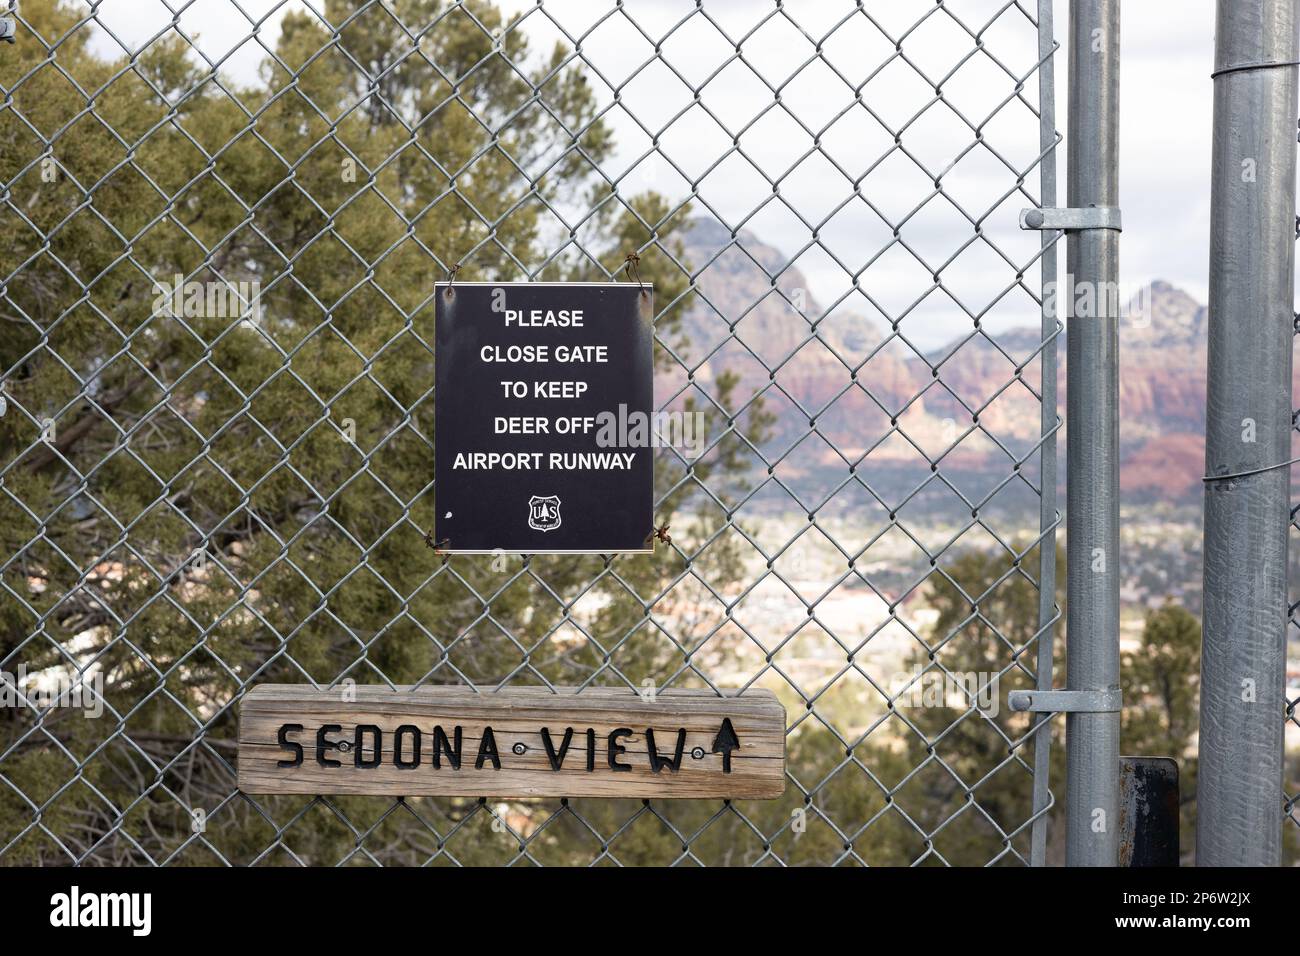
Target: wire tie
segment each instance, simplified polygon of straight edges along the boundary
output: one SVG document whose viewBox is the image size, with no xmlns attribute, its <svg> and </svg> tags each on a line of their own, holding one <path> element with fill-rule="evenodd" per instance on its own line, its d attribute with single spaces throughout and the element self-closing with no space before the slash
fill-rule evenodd
<svg viewBox="0 0 1300 956">
<path fill-rule="evenodd" d="M 1300 457 L 1279 463 L 1239 472 L 1222 475 L 1206 476 L 1202 477 L 1203 482 L 1221 481 L 1247 477 L 1287 467 L 1300 462 Z"/>
<path fill-rule="evenodd" d="M 1257 71 L 1267 69 L 1300 66 L 1300 61 L 1295 60 L 1291 61 L 1269 62 L 1251 62 L 1232 65 L 1218 69 L 1211 73 L 1211 80 L 1223 75 L 1241 72 Z"/>
<path fill-rule="evenodd" d="M 625 261 L 628 275 L 637 283 L 642 295 L 645 295 L 645 288 L 639 273 L 639 255 L 634 251 L 627 254 Z"/>
</svg>

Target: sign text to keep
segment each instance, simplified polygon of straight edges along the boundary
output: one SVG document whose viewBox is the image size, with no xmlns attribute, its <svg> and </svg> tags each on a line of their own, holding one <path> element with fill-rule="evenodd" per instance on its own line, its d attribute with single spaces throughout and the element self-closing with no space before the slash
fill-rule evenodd
<svg viewBox="0 0 1300 956">
<path fill-rule="evenodd" d="M 537 399 L 565 399 L 580 398 L 588 392 L 589 384 L 584 381 L 562 381 L 541 380 L 533 382 L 517 381 L 500 381 L 504 398 L 524 398 L 531 397 Z"/>
</svg>

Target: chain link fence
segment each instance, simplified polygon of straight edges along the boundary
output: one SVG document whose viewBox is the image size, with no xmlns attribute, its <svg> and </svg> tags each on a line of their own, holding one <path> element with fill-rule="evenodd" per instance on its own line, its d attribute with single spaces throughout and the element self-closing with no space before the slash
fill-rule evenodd
<svg viewBox="0 0 1300 956">
<path fill-rule="evenodd" d="M 1042 238 L 1016 228 L 1019 210 L 1040 204 L 1040 177 L 1058 137 L 1039 96 L 1039 8 L 1027 0 L 794 4 L 388 2 L 112 4 L 63 1 L 21 4 L 15 45 L 0 47 L 0 374 L 0 659 L 9 705 L 0 710 L 0 862 L 60 864 L 1024 864 L 1051 795 L 1034 804 L 1030 717 L 1005 710 L 1007 691 L 1035 686 L 1039 646 L 1055 625 L 1055 442 L 1056 321 L 1043 322 Z M 656 460 L 656 516 L 672 540 L 650 557 L 440 556 L 426 540 L 433 523 L 433 293 L 437 280 L 619 279 L 631 252 L 656 288 L 656 404 L 706 413 L 709 432 L 698 457 L 662 448 Z M 772 802 L 248 797 L 235 788 L 234 739 L 241 694 L 257 682 L 347 682 L 394 684 L 771 688 L 787 707 L 787 793 Z"/>
</svg>

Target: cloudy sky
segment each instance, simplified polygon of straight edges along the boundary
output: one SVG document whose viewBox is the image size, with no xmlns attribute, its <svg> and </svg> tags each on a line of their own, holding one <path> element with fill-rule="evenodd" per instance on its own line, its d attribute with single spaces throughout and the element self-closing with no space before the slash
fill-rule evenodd
<svg viewBox="0 0 1300 956">
<path fill-rule="evenodd" d="M 818 302 L 876 315 L 855 290 L 852 274 L 886 314 L 904 309 L 927 283 L 927 271 L 913 255 L 891 244 L 892 224 L 903 222 L 902 236 L 925 263 L 942 266 L 945 286 L 972 311 L 983 311 L 1014 271 L 982 242 L 961 251 L 973 231 L 961 211 L 983 218 L 985 233 L 1015 261 L 1031 253 L 1035 237 L 1015 229 L 1022 196 L 996 202 L 1015 182 L 1009 166 L 1021 166 L 1036 153 L 1037 133 L 1031 113 L 1017 102 L 996 110 L 1035 59 L 1034 33 L 1026 18 L 1013 10 L 997 18 L 981 33 L 991 57 L 969 55 L 974 41 L 963 27 L 980 32 L 1005 0 L 947 0 L 951 16 L 935 15 L 931 0 L 868 0 L 864 7 L 877 23 L 855 14 L 852 0 L 801 0 L 784 4 L 789 17 L 769 18 L 774 5 L 763 0 L 705 0 L 704 9 L 716 22 L 693 14 L 694 0 L 625 0 L 626 17 L 590 0 L 547 0 L 543 15 L 527 0 L 505 0 L 508 10 L 528 11 L 524 26 L 537 50 L 579 35 L 594 86 L 607 104 L 617 87 L 621 104 L 607 114 L 620 143 L 611 174 L 627 173 L 628 192 L 650 187 L 679 198 L 696 189 L 695 209 L 744 227 L 796 260 Z M 1122 199 L 1125 227 L 1122 246 L 1123 284 L 1132 288 L 1156 278 L 1168 279 L 1204 301 L 1206 290 L 1214 0 L 1131 0 L 1123 6 Z M 235 79 L 252 82 L 263 51 L 247 39 L 253 28 L 228 0 L 197 0 L 180 15 L 180 25 Z M 97 18 L 129 46 L 144 44 L 173 18 L 160 0 L 102 0 Z M 303 0 L 240 0 L 271 46 L 285 10 L 303 6 Z M 934 298 L 916 314 L 935 318 L 933 340 L 960 314 L 951 301 Z M 936 82 L 963 64 L 943 81 L 946 105 L 915 115 L 934 95 L 918 70 Z M 1058 127 L 1064 128 L 1066 57 L 1058 53 Z M 940 173 L 948 201 L 924 201 L 933 184 L 922 169 Z M 897 60 L 880 71 L 893 53 L 890 37 L 904 36 L 904 52 L 916 67 Z M 903 143 L 922 166 L 894 151 L 889 130 L 904 127 Z M 992 150 L 970 148 L 974 133 L 962 117 L 979 124 Z M 1057 0 L 1058 38 L 1066 24 L 1067 0 Z M 1023 302 L 1001 321 L 1024 324 Z M 659 134 L 659 151 L 642 160 L 651 143 L 646 130 Z M 106 53 L 118 52 L 116 42 L 102 35 L 97 42 Z M 744 63 L 734 61 L 731 38 L 741 41 Z M 715 165 L 738 137 L 742 151 Z M 869 78 L 859 105 L 852 89 Z M 814 56 L 814 40 L 825 35 L 821 58 Z M 774 109 L 772 87 L 780 89 L 781 106 Z M 846 16 L 849 22 L 830 34 L 830 26 Z M 648 38 L 663 40 L 657 57 Z M 820 243 L 808 248 L 814 227 Z"/>
</svg>

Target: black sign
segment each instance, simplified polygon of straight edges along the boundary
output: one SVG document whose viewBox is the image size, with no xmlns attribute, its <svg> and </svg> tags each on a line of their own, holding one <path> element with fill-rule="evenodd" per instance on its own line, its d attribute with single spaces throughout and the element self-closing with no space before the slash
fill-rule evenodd
<svg viewBox="0 0 1300 956">
<path fill-rule="evenodd" d="M 440 550 L 453 553 L 588 553 L 649 552 L 653 518 L 652 403 L 653 296 L 650 288 L 633 283 L 456 283 L 436 289 L 435 416 L 435 537 Z"/>
</svg>

